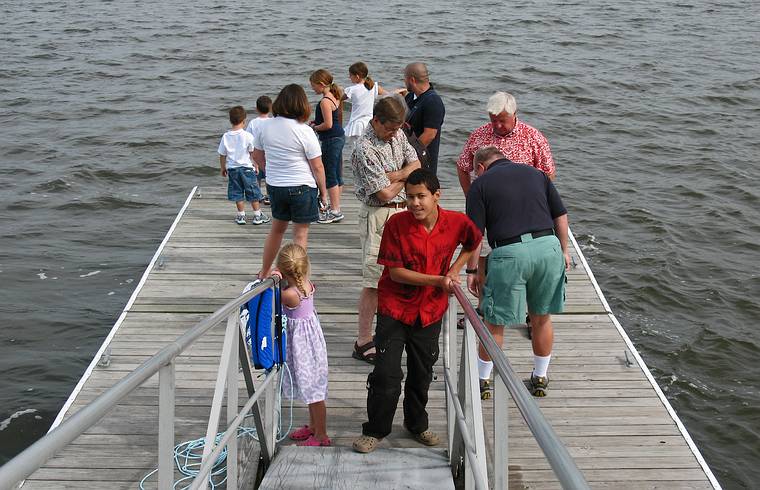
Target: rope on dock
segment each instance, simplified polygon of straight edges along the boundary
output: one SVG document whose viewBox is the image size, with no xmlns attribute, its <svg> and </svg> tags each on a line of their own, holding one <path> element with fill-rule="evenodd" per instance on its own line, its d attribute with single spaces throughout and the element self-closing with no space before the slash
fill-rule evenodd
<svg viewBox="0 0 760 490">
<path fill-rule="evenodd" d="M 202 463 L 203 452 L 205 445 L 205 437 L 182 442 L 174 446 L 174 459 L 176 467 L 183 476 L 175 482 L 173 488 L 177 490 L 187 490 L 191 488 L 192 482 L 197 476 Z M 227 448 L 225 447 L 214 463 L 208 478 L 208 482 L 212 490 L 226 482 L 227 478 Z M 291 387 L 290 400 L 288 409 L 289 415 L 288 427 L 284 432 L 282 428 L 282 410 L 277 411 L 277 425 L 278 429 L 276 442 L 280 442 L 286 438 L 292 429 L 293 425 L 293 387 L 292 376 L 287 363 L 283 363 L 285 372 L 289 378 Z M 258 442 L 258 435 L 255 427 L 240 427 L 238 429 L 237 438 L 249 436 Z M 158 471 L 157 467 L 143 477 L 139 485 L 140 490 L 147 490 L 144 485 L 148 479 Z M 216 434 L 214 445 L 218 445 L 225 432 L 220 432 Z M 279 390 L 282 399 L 283 380 L 284 376 L 280 378 Z M 179 486 L 187 481 L 187 485 Z"/>
</svg>

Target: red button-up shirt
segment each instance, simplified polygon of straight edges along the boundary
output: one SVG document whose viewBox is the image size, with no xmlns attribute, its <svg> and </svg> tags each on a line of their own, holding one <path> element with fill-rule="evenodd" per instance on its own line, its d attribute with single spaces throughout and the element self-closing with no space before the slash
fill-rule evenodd
<svg viewBox="0 0 760 490">
<path fill-rule="evenodd" d="M 495 146 L 511 161 L 530 165 L 549 175 L 555 172 L 555 165 L 548 141 L 540 131 L 522 122 L 518 119 L 515 126 L 511 132 L 504 136 L 499 136 L 493 133 L 493 126 L 490 122 L 474 130 L 468 139 L 457 162 L 458 168 L 468 173 L 474 171 L 473 162 L 474 153 L 479 149 L 488 146 Z"/>
<path fill-rule="evenodd" d="M 427 326 L 441 320 L 448 306 L 448 295 L 443 289 L 431 286 L 415 286 L 395 282 L 390 278 L 389 267 L 399 267 L 425 274 L 442 276 L 447 274 L 455 251 L 460 244 L 468 251 L 475 249 L 482 239 L 482 233 L 464 213 L 446 210 L 438 207 L 438 219 L 433 228 L 429 233 L 422 223 L 409 211 L 397 213 L 391 217 L 385 225 L 377 262 L 385 267 L 378 285 L 378 312 L 402 322 L 407 325 L 413 325 L 419 317 L 423 326 Z"/>
</svg>

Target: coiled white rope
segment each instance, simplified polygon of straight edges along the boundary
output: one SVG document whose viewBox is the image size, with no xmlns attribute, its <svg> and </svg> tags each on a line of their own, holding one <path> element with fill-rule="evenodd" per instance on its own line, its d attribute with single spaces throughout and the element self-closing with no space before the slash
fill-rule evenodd
<svg viewBox="0 0 760 490">
<path fill-rule="evenodd" d="M 173 488 L 177 490 L 188 490 L 199 472 L 202 462 L 203 451 L 205 446 L 205 438 L 199 438 L 189 441 L 181 442 L 174 447 L 174 461 L 179 472 L 184 476 L 175 482 Z M 278 390 L 282 398 L 283 381 L 285 375 L 289 377 L 291 390 L 288 410 L 289 414 L 289 422 L 286 430 L 282 431 L 282 404 L 276 414 L 278 427 L 276 442 L 280 442 L 286 438 L 292 429 L 293 419 L 293 387 L 292 376 L 287 363 L 283 363 L 284 374 L 280 379 Z M 226 482 L 227 478 L 227 448 L 225 447 L 214 463 L 208 478 L 208 482 L 212 490 Z M 255 427 L 237 427 L 237 438 L 249 436 L 258 442 L 258 436 Z M 144 476 L 139 485 L 140 490 L 147 490 L 144 485 L 148 479 L 159 470 L 156 468 Z M 214 444 L 218 445 L 225 432 L 221 432 L 216 435 Z"/>
</svg>

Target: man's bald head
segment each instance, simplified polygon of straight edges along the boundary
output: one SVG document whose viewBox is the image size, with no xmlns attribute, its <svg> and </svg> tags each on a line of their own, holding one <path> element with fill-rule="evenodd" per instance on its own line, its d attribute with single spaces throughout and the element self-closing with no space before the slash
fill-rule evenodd
<svg viewBox="0 0 760 490">
<path fill-rule="evenodd" d="M 409 77 L 413 78 L 416 82 L 421 83 L 429 82 L 429 73 L 427 67 L 424 63 L 420 62 L 415 62 L 407 65 L 404 72 L 405 77 Z"/>
</svg>

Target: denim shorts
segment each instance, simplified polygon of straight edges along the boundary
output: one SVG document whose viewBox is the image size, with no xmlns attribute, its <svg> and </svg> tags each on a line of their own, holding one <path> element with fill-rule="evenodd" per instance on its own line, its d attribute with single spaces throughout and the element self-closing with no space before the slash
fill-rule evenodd
<svg viewBox="0 0 760 490">
<path fill-rule="evenodd" d="M 257 182 L 257 176 L 254 169 L 246 167 L 227 168 L 228 182 L 228 200 L 237 202 L 242 201 L 252 202 L 261 200 L 263 196 Z"/>
<path fill-rule="evenodd" d="M 312 188 L 307 185 L 288 187 L 278 187 L 267 184 L 267 189 L 271 204 L 272 217 L 278 220 L 302 224 L 314 222 L 318 220 L 318 193 L 316 188 Z"/>
<path fill-rule="evenodd" d="M 329 138 L 324 140 L 320 140 L 320 144 L 322 153 L 322 159 L 325 170 L 326 178 L 326 186 L 328 189 L 336 186 L 341 186 L 345 184 L 342 178 L 342 152 L 345 142 L 345 136 L 338 136 Z"/>
</svg>

